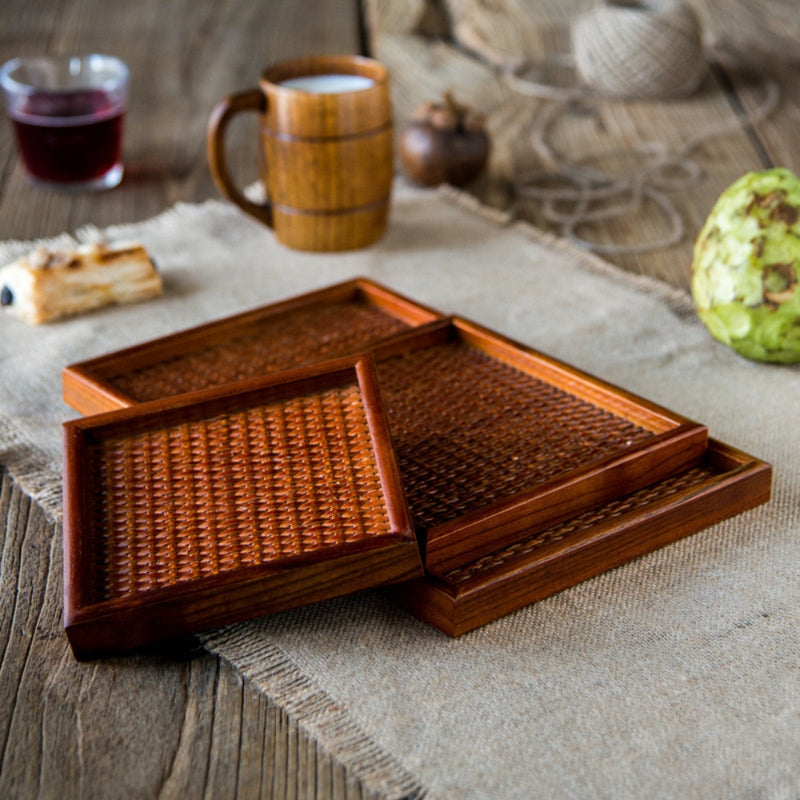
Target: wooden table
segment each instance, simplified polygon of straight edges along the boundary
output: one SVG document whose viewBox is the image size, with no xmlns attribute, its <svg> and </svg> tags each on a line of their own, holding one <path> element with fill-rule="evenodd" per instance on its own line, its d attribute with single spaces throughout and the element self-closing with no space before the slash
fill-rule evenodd
<svg viewBox="0 0 800 800">
<path fill-rule="evenodd" d="M 542 201 L 522 199 L 516 188 L 528 172 L 553 170 L 532 144 L 532 135 L 541 129 L 547 114 L 556 119 L 545 142 L 561 162 L 598 168 L 607 174 L 627 176 L 640 164 L 636 150 L 658 150 L 692 159 L 696 180 L 663 191 L 677 211 L 683 233 L 676 244 L 630 253 L 608 253 L 603 256 L 624 269 L 658 278 L 688 290 L 694 241 L 717 196 L 744 172 L 782 165 L 800 174 L 798 63 L 777 62 L 756 30 L 747 56 L 747 32 L 737 29 L 736 3 L 731 2 L 722 15 L 718 0 L 690 0 L 708 36 L 719 42 L 708 76 L 692 96 L 670 100 L 618 101 L 597 97 L 568 102 L 533 96 L 516 90 L 506 74 L 511 67 L 523 76 L 562 88 L 575 88 L 579 81 L 569 70 L 541 67 L 570 51 L 569 20 L 592 4 L 592 0 L 563 0 L 556 4 L 502 0 L 487 4 L 476 0 L 445 0 L 450 19 L 437 18 L 423 0 L 375 0 L 369 3 L 372 52 L 388 66 L 393 76 L 395 104 L 403 121 L 422 100 L 438 100 L 445 89 L 487 115 L 493 146 L 489 174 L 468 188 L 485 203 L 502 208 L 559 234 L 561 230 L 544 219 Z M 658 242 L 672 231 L 666 217 L 652 201 L 644 201 L 638 210 L 576 230 L 580 238 L 602 245 L 638 245 Z M 547 6 L 559 19 L 549 25 L 543 18 Z M 674 179 L 683 173 L 680 167 L 660 176 Z M 599 204 L 600 210 L 623 201 L 623 197 Z M 436 32 L 436 39 L 420 32 Z M 561 182 L 546 185 L 563 189 Z"/>
<path fill-rule="evenodd" d="M 272 704 L 219 659 L 190 648 L 80 665 L 71 658 L 61 627 L 61 563 L 53 554 L 59 531 L 2 470 L 0 474 L 0 524 L 4 532 L 0 590 L 0 797 L 146 798 L 151 797 L 364 797 L 361 787 Z M 127 173 L 119 188 L 104 194 L 71 196 L 36 190 L 25 183 L 8 124 L 0 126 L 0 238 L 28 239 L 73 230 L 86 224 L 105 225 L 148 218 L 177 202 L 218 197 L 205 162 L 205 125 L 213 104 L 225 94 L 254 84 L 262 66 L 273 60 L 311 52 L 359 52 L 361 44 L 356 0 L 305 2 L 272 0 L 268 3 L 206 1 L 162 3 L 158 0 L 82 0 L 64 5 L 47 0 L 9 0 L 0 11 L 4 33 L 0 46 L 0 61 L 25 53 L 89 51 L 112 52 L 132 67 L 132 92 L 126 140 Z M 230 156 L 246 181 L 249 148 L 243 145 L 239 159 L 235 136 Z M 241 139 L 251 133 L 244 121 Z"/>
<path fill-rule="evenodd" d="M 0 470 L 0 519 L 4 528 L 0 590 L 0 797 L 365 797 L 367 792 L 269 701 L 219 659 L 190 647 L 82 664 L 73 661 L 61 629 L 61 563 L 54 555 L 61 530 Z M 205 161 L 204 131 L 210 109 L 222 95 L 254 84 L 262 66 L 280 58 L 314 52 L 363 52 L 371 49 L 392 69 L 399 126 L 418 102 L 436 97 L 447 85 L 489 113 L 495 145 L 491 172 L 470 189 L 486 202 L 509 209 L 514 199 L 510 188 L 518 171 L 534 161 L 523 136 L 539 101 L 523 101 L 498 86 L 490 66 L 451 43 L 427 40 L 412 30 L 394 31 L 384 15 L 390 3 L 369 3 L 371 31 L 367 33 L 358 0 L 273 0 L 269 2 L 122 0 L 5 0 L 1 12 L 0 62 L 22 53 L 96 51 L 116 53 L 132 66 L 132 92 L 126 142 L 126 176 L 120 187 L 105 194 L 68 196 L 38 190 L 25 184 L 9 126 L 0 126 L 0 239 L 31 239 L 91 225 L 103 226 L 148 218 L 175 203 L 217 197 Z M 731 127 L 729 133 L 701 144 L 696 154 L 706 177 L 690 192 L 676 198 L 687 233 L 674 247 L 642 254 L 610 256 L 619 266 L 687 287 L 693 238 L 719 192 L 744 171 L 780 163 L 800 171 L 796 129 L 800 91 L 793 67 L 778 71 L 783 95 L 781 106 L 762 124 L 753 118 L 762 87 L 716 68 L 697 97 L 683 103 L 600 103 L 589 112 L 572 110 L 560 143 L 578 155 L 603 131 L 603 143 L 625 145 L 660 137 L 676 144 L 710 121 Z M 243 120 L 234 131 L 230 157 L 241 181 L 253 180 L 253 127 Z M 645 216 L 638 225 L 624 219 L 596 231 L 603 241 L 619 241 L 661 224 Z M 518 215 L 538 222 L 535 204 L 513 206 Z"/>
</svg>

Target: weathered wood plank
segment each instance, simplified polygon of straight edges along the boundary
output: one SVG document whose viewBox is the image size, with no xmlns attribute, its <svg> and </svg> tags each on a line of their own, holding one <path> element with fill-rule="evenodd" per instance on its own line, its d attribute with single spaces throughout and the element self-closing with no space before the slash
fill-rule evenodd
<svg viewBox="0 0 800 800">
<path fill-rule="evenodd" d="M 62 631 L 61 531 L 0 471 L 0 797 L 115 798 L 120 797 L 363 798 L 361 787 L 271 702 L 217 658 L 204 653 L 158 652 L 83 664 L 74 661 Z M 254 84 L 262 67 L 273 60 L 314 52 L 358 52 L 361 44 L 357 0 L 253 3 L 243 0 L 160 1 L 84 0 L 66 4 L 47 0 L 7 0 L 3 6 L 4 35 L 0 41 L 0 62 L 23 53 L 93 51 L 116 53 L 129 63 L 133 77 L 126 141 L 126 178 L 112 193 L 70 196 L 38 190 L 25 183 L 9 123 L 0 123 L 0 238 L 37 238 L 91 224 L 101 226 L 147 218 L 179 200 L 196 201 L 217 196 L 205 160 L 205 125 L 212 106 L 224 95 Z M 244 180 L 255 177 L 255 122 L 231 129 L 230 161 Z"/>
<path fill-rule="evenodd" d="M 745 170 L 764 166 L 760 153 L 739 121 L 724 87 L 712 73 L 698 93 L 688 98 L 666 102 L 627 102 L 596 100 L 553 106 L 560 101 L 526 96 L 511 90 L 494 69 L 447 43 L 406 35 L 386 35 L 375 42 L 376 51 L 392 72 L 400 126 L 418 103 L 439 97 L 448 88 L 487 114 L 493 149 L 490 161 L 490 175 L 467 189 L 488 204 L 516 210 L 522 217 L 542 227 L 563 232 L 544 217 L 541 200 L 519 199 L 514 190 L 527 173 L 549 168 L 531 142 L 531 136 L 540 127 L 545 114 L 557 113 L 547 141 L 560 160 L 570 165 L 587 164 L 612 175 L 626 176 L 644 163 L 637 153 L 639 149 L 660 148 L 669 153 L 684 154 L 695 162 L 700 171 L 698 180 L 664 192 L 676 206 L 685 232 L 679 244 L 639 253 L 607 253 L 605 257 L 626 269 L 664 279 L 674 285 L 688 287 L 693 242 L 718 193 Z M 602 223 L 587 225 L 575 230 L 580 237 L 608 246 L 657 242 L 671 232 L 670 220 L 655 203 L 644 201 L 638 209 Z M 608 203 L 625 202 L 624 196 Z"/>
<path fill-rule="evenodd" d="M 203 653 L 190 658 L 163 652 L 86 664 L 73 661 L 61 629 L 60 533 L 0 470 L 0 797 L 171 797 L 364 798 L 368 793 L 268 699 L 216 658 Z M 101 226 L 147 218 L 179 200 L 197 201 L 217 196 L 205 162 L 205 126 L 210 109 L 222 95 L 252 85 L 266 62 L 312 52 L 356 52 L 361 46 L 356 0 L 252 3 L 247 0 L 184 0 L 128 2 L 124 0 L 3 0 L 0 61 L 24 53 L 101 50 L 118 54 L 131 64 L 134 80 L 126 143 L 127 175 L 121 187 L 107 194 L 71 197 L 33 189 L 24 182 L 9 124 L 0 124 L 0 238 L 36 238 L 91 224 Z M 797 145 L 800 99 L 796 67 L 779 67 L 784 101 L 766 123 L 756 120 L 761 88 L 738 75 L 712 75 L 698 96 L 675 104 L 602 104 L 593 109 L 566 108 L 554 141 L 573 159 L 602 148 L 656 140 L 677 148 L 709 124 L 731 124 L 731 133 L 711 138 L 696 150 L 705 177 L 700 187 L 672 193 L 687 226 L 684 242 L 661 253 L 609 257 L 626 268 L 686 286 L 692 239 L 718 193 L 744 170 L 775 162 L 800 171 L 800 149 Z M 512 203 L 511 182 L 522 168 L 539 165 L 527 137 L 545 102 L 515 96 L 488 62 L 444 39 L 433 41 L 412 32 L 443 33 L 448 16 L 445 0 L 408 1 L 409 14 L 390 0 L 376 0 L 395 20 L 372 47 L 391 69 L 399 126 L 417 104 L 453 87 L 459 97 L 489 112 L 495 146 L 492 175 L 470 188 L 480 199 L 502 208 Z M 242 181 L 254 178 L 254 120 L 244 120 L 231 131 L 230 162 Z M 658 216 L 622 220 L 595 232 L 603 240 L 660 232 Z M 546 27 L 536 33 L 536 53 L 563 48 L 563 33 Z M 739 102 L 754 130 L 736 129 Z M 520 213 L 536 222 L 540 211 L 531 206 Z M 501 4 L 471 4 L 496 11 Z"/>
<path fill-rule="evenodd" d="M 89 195 L 62 195 L 36 189 L 26 184 L 6 120 L 0 127 L 0 239 L 47 236 L 87 224 L 104 225 L 147 218 L 179 200 L 195 201 L 218 196 L 205 161 L 205 127 L 211 109 L 224 95 L 254 85 L 262 68 L 274 60 L 316 52 L 359 52 L 361 39 L 357 15 L 358 0 L 304 3 L 276 0 L 267 3 L 173 0 L 167 4 L 153 0 L 131 3 L 121 0 L 82 0 L 64 5 L 50 0 L 6 0 L 3 4 L 4 35 L 0 40 L 0 62 L 23 53 L 97 51 L 118 54 L 131 68 L 131 97 L 125 136 L 126 175 L 121 185 L 112 192 Z M 231 126 L 231 167 L 253 178 L 257 175 L 254 120 Z"/>
<path fill-rule="evenodd" d="M 738 101 L 752 124 L 757 140 L 762 147 L 770 166 L 783 166 L 800 175 L 800 81 L 800 65 L 786 63 L 773 66 L 765 76 L 756 77 L 751 73 L 731 72 L 730 79 Z M 769 90 L 777 91 L 778 97 L 777 108 L 766 117 L 763 112 L 769 98 Z"/>
<path fill-rule="evenodd" d="M 359 784 L 265 696 L 216 657 L 186 648 L 83 663 L 73 660 L 61 627 L 61 532 L 2 470 L 0 474 L 0 768 L 0 797 L 116 798 L 129 797 L 341 798 L 355 800 L 366 796 Z"/>
<path fill-rule="evenodd" d="M 657 184 L 678 212 L 684 234 L 679 243 L 642 252 L 604 252 L 605 258 L 631 271 L 657 277 L 677 286 L 688 288 L 694 239 L 720 192 L 746 170 L 763 168 L 773 163 L 797 163 L 796 126 L 800 117 L 794 67 L 782 70 L 785 99 L 780 111 L 761 124 L 750 125 L 763 97 L 763 85 L 730 78 L 721 70 L 713 69 L 699 91 L 690 97 L 665 101 L 625 102 L 594 99 L 563 106 L 551 131 L 549 142 L 567 164 L 587 163 L 612 174 L 629 174 L 642 164 L 636 149 L 655 148 L 692 159 L 699 172 L 698 180 L 667 189 Z M 566 231 L 546 218 L 542 199 L 520 199 L 514 188 L 525 173 L 549 167 L 531 143 L 531 136 L 556 101 L 515 93 L 500 79 L 500 64 L 569 52 L 569 23 L 587 4 L 582 0 L 538 4 L 509 0 L 487 5 L 471 0 L 446 0 L 451 26 L 448 38 L 419 35 L 423 26 L 418 5 L 404 0 L 381 0 L 368 3 L 374 26 L 372 48 L 391 70 L 400 127 L 418 103 L 438 98 L 446 87 L 488 115 L 493 147 L 488 176 L 467 188 L 488 205 L 514 210 L 523 218 L 560 234 Z M 604 222 L 581 225 L 575 232 L 578 236 L 604 246 L 645 244 L 662 240 L 673 230 L 669 217 L 653 200 L 645 200 L 635 210 Z M 705 22 L 716 18 L 712 1 L 696 0 Z M 731 27 L 718 18 L 713 33 L 723 42 Z M 417 27 L 397 24 L 404 7 Z M 740 103 L 751 114 L 750 120 L 741 112 Z"/>
</svg>

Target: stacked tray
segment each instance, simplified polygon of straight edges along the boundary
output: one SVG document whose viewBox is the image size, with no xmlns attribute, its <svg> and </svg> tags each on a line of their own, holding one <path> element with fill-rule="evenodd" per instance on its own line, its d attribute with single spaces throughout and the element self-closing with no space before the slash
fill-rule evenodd
<svg viewBox="0 0 800 800">
<path fill-rule="evenodd" d="M 67 367 L 63 372 L 63 394 L 66 402 L 81 413 L 91 414 L 234 382 L 366 350 L 375 343 L 409 331 L 415 327 L 441 318 L 441 314 L 368 280 L 355 279 L 278 303 L 262 307 Z"/>
<path fill-rule="evenodd" d="M 157 640 L 329 598 L 355 590 L 422 575 L 422 567 L 370 358 L 360 357 L 237 384 L 235 388 L 194 393 L 69 422 L 65 426 L 65 628 L 76 656 L 86 657 L 128 649 Z"/>
<path fill-rule="evenodd" d="M 512 342 L 467 320 L 453 319 L 374 348 L 380 387 L 401 469 L 405 488 L 429 572 L 438 575 L 511 543 L 531 531 L 558 522 L 698 463 L 709 443 L 706 428 Z"/>
<path fill-rule="evenodd" d="M 77 655 L 112 651 L 376 585 L 393 584 L 390 594 L 413 614 L 455 636 L 769 499 L 772 472 L 767 464 L 710 439 L 705 427 L 463 319 L 447 317 L 373 282 L 360 279 L 65 368 L 64 399 L 84 414 L 121 409 L 66 425 L 66 629 Z M 285 501 L 299 485 L 315 495 L 327 485 L 356 484 L 354 460 L 339 451 L 354 421 L 321 399 L 332 381 L 358 393 L 376 439 L 365 447 L 378 474 L 401 477 L 373 485 L 357 503 L 394 509 L 391 525 L 384 515 L 376 533 L 357 536 L 355 566 L 334 547 L 256 564 L 234 561 L 219 576 L 210 565 L 223 542 L 270 536 L 277 523 L 265 509 L 275 499 Z M 264 391 L 315 406 L 315 428 L 302 416 L 279 414 L 291 445 L 278 449 L 248 432 L 207 445 L 209 419 L 227 430 L 256 396 L 259 419 Z M 203 442 L 192 466 L 167 481 L 178 493 L 152 482 L 153 468 L 155 440 L 166 437 Z M 173 550 L 155 551 L 150 543 L 166 538 L 165 529 L 180 529 L 185 550 L 201 529 L 209 546 L 193 550 L 195 561 L 183 579 L 170 566 Z M 111 552 L 121 556 L 126 575 L 163 567 L 172 577 L 166 582 L 125 583 L 120 598 L 108 592 Z M 345 525 L 335 499 L 312 522 L 293 515 L 294 536 L 302 538 L 321 525 L 337 531 Z M 299 468 L 309 447 L 326 452 L 328 461 L 320 474 Z M 416 575 L 401 523 L 407 502 L 415 533 Z M 237 497 L 263 475 L 271 476 L 258 490 L 259 502 L 239 508 Z M 209 484 L 210 473 L 228 487 L 213 503 L 196 488 Z M 110 636 L 123 618 L 137 636 Z M 141 522 L 138 538 L 128 532 L 134 518 Z M 306 363 L 306 375 L 283 371 Z M 109 440 L 115 442 L 114 460 L 105 454 Z M 347 362 L 328 359 L 361 351 Z M 341 460 L 342 466 L 335 480 L 330 470 Z M 326 429 L 338 430 L 332 446 Z M 175 508 L 192 496 L 191 508 Z"/>
<path fill-rule="evenodd" d="M 706 453 L 699 464 L 551 526 L 521 536 L 514 543 L 449 570 L 388 589 L 394 599 L 414 615 L 452 636 L 461 635 L 511 612 L 556 593 L 769 500 L 771 480 L 771 467 L 758 459 L 711 439 Z"/>
</svg>

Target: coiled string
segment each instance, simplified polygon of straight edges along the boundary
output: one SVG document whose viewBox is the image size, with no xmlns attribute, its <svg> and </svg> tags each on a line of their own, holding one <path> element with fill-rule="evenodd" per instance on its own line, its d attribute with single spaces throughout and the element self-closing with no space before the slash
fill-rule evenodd
<svg viewBox="0 0 800 800">
<path fill-rule="evenodd" d="M 617 174 L 589 165 L 590 158 L 572 162 L 560 154 L 552 142 L 552 132 L 563 113 L 576 103 L 591 103 L 603 99 L 656 98 L 663 99 L 688 95 L 699 86 L 709 67 L 701 42 L 701 27 L 693 11 L 680 0 L 653 0 L 649 2 L 615 1 L 581 15 L 572 26 L 572 54 L 554 56 L 539 64 L 540 77 L 531 79 L 520 69 L 503 74 L 510 87 L 521 93 L 553 102 L 538 112 L 530 135 L 533 148 L 543 162 L 543 168 L 518 175 L 513 185 L 518 196 L 539 201 L 544 219 L 560 228 L 561 235 L 599 254 L 643 253 L 677 244 L 685 234 L 684 221 L 666 191 L 684 190 L 702 180 L 702 170 L 691 155 L 704 141 L 742 129 L 737 120 L 707 128 L 674 151 L 657 142 L 650 142 L 602 155 L 626 160 L 624 171 Z M 578 231 L 586 225 L 636 213 L 646 200 L 655 204 L 665 218 L 669 232 L 655 240 L 623 244 L 605 244 L 584 239 Z M 756 124 L 768 118 L 776 109 L 781 95 L 776 80 L 763 78 L 764 95 L 748 121 Z M 544 79 L 546 75 L 559 75 L 559 82 Z"/>
<path fill-rule="evenodd" d="M 608 0 L 607 4 L 599 6 L 579 16 L 571 28 L 572 49 L 578 74 L 585 85 L 607 96 L 625 98 L 657 98 L 662 99 L 690 94 L 699 86 L 707 72 L 707 65 L 703 52 L 700 23 L 693 10 L 681 0 Z"/>
</svg>

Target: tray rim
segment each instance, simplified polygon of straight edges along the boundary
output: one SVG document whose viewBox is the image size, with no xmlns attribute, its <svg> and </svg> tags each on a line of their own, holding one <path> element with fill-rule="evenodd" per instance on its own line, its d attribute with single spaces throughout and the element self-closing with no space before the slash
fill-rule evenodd
<svg viewBox="0 0 800 800">
<path fill-rule="evenodd" d="M 262 321 L 310 306 L 359 298 L 383 310 L 414 328 L 442 319 L 442 313 L 370 278 L 358 276 L 350 279 L 193 326 L 123 348 L 70 364 L 62 369 L 62 395 L 65 402 L 79 413 L 86 414 L 99 413 L 142 403 L 114 386 L 107 374 L 116 365 L 125 364 L 127 370 L 137 369 L 201 349 L 203 343 L 218 344 L 237 331 L 240 333 Z M 402 331 L 385 338 L 405 335 L 409 331 Z M 158 360 L 152 360 L 153 351 L 160 353 Z M 354 354 L 367 349 L 363 346 L 355 350 Z"/>
<path fill-rule="evenodd" d="M 168 607 L 181 617 L 183 605 L 195 599 L 206 600 L 225 606 L 232 591 L 275 581 L 277 576 L 311 574 L 321 566 L 330 571 L 332 564 L 345 564 L 345 572 L 360 578 L 359 585 L 346 587 L 348 591 L 384 583 L 390 566 L 394 567 L 391 581 L 422 574 L 421 560 L 385 415 L 381 405 L 374 364 L 368 352 L 238 382 L 64 422 L 64 516 L 63 520 L 64 626 L 76 657 L 109 651 L 94 635 L 109 620 L 126 618 L 133 610 L 147 615 L 149 608 Z M 286 557 L 259 565 L 251 565 L 107 600 L 91 602 L 87 597 L 85 544 L 89 529 L 85 524 L 87 484 L 80 478 L 89 438 L 111 434 L 128 425 L 135 432 L 184 420 L 188 412 L 195 420 L 218 415 L 220 405 L 230 404 L 230 411 L 269 402 L 353 382 L 359 387 L 389 524 L 387 532 L 375 538 L 322 548 L 314 553 Z M 264 598 L 260 604 L 247 604 L 247 617 L 284 607 Z M 218 624 L 244 619 L 244 615 L 211 611 L 208 617 Z M 328 586 L 320 598 L 316 589 L 310 602 L 343 593 Z M 364 572 L 359 560 L 373 562 L 378 580 Z M 133 647 L 149 643 L 133 635 L 129 639 Z M 177 632 L 188 633 L 202 629 L 185 630 L 177 623 Z M 176 625 L 164 625 L 175 633 Z M 117 646 L 110 650 L 131 649 Z"/>
<path fill-rule="evenodd" d="M 723 471 L 696 485 L 605 521 L 565 539 L 543 546 L 535 552 L 512 557 L 500 565 L 488 567 L 467 580 L 454 583 L 445 576 L 431 574 L 385 589 L 386 593 L 409 613 L 454 638 L 475 630 L 504 616 L 576 585 L 767 502 L 771 499 L 772 467 L 766 462 L 716 439 L 709 439 L 707 458 L 718 463 Z M 493 599 L 496 604 L 490 613 L 486 613 L 486 602 Z M 571 564 L 580 564 L 581 570 L 569 569 Z"/>
<path fill-rule="evenodd" d="M 324 589 L 303 593 L 303 602 L 284 602 L 287 586 L 315 581 L 314 585 L 325 587 L 330 565 L 325 561 L 303 564 L 292 570 L 265 572 L 237 581 L 229 596 L 221 596 L 219 586 L 190 584 L 180 596 L 169 594 L 137 595 L 129 601 L 115 605 L 86 606 L 76 610 L 63 624 L 75 659 L 82 660 L 125 653 L 175 638 L 337 597 Z M 399 563 L 410 565 L 419 552 L 412 542 L 387 538 L 386 546 L 371 550 L 367 559 L 363 553 L 345 553 L 337 561 L 337 579 L 347 581 L 348 593 L 408 580 L 419 575 L 416 567 L 408 566 L 403 572 L 396 569 Z M 275 602 L 265 602 L 263 585 L 267 579 L 278 598 Z"/>
<path fill-rule="evenodd" d="M 377 364 L 406 352 L 459 339 L 489 356 L 567 393 L 649 430 L 653 435 L 631 446 L 562 473 L 538 485 L 493 502 L 448 521 L 426 529 L 417 526 L 426 570 L 437 575 L 516 540 L 537 519 L 539 527 L 545 527 L 627 492 L 654 482 L 700 461 L 708 447 L 708 428 L 686 417 L 465 318 L 453 316 L 376 345 L 372 349 Z M 492 527 L 490 536 L 485 535 L 492 519 L 503 524 L 502 528 Z M 625 491 L 611 487 L 625 483 Z"/>
</svg>

